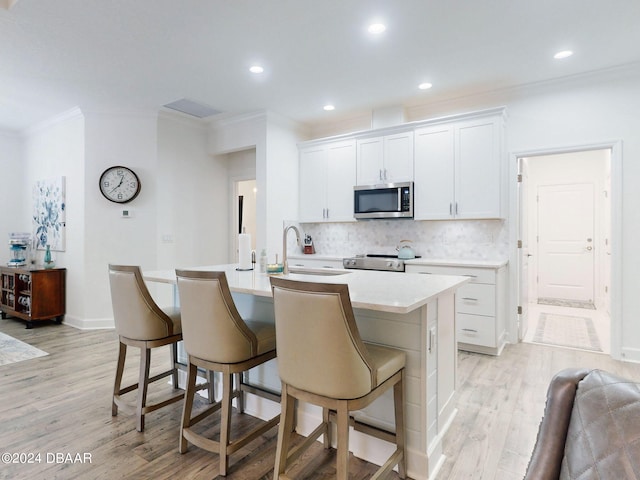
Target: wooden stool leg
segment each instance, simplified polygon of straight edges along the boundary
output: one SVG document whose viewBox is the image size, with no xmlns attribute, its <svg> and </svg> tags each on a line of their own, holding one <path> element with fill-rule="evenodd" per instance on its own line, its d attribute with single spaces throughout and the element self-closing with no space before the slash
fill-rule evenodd
<svg viewBox="0 0 640 480">
<path fill-rule="evenodd" d="M 331 446 L 331 424 L 329 418 L 329 414 L 330 412 L 328 408 L 323 408 L 323 421 L 326 425 L 326 431 L 324 435 L 324 448 L 328 450 Z"/>
<path fill-rule="evenodd" d="M 207 369 L 206 374 L 206 379 L 209 384 L 208 391 L 208 403 L 212 405 L 215 401 L 215 376 L 213 371 Z"/>
<path fill-rule="evenodd" d="M 122 379 L 125 363 L 127 347 L 125 343 L 119 342 L 119 349 L 116 372 L 114 384 L 113 396 L 112 401 L 112 416 L 116 416 L 118 412 L 118 407 L 115 401 L 115 397 L 120 395 L 121 385 Z"/>
<path fill-rule="evenodd" d="M 245 407 L 244 400 L 245 400 L 244 393 L 242 389 L 243 373 L 242 372 L 235 374 L 236 383 L 236 387 L 238 392 L 237 400 L 237 408 L 239 413 L 244 413 L 244 405 Z"/>
<path fill-rule="evenodd" d="M 349 413 L 346 401 L 339 401 L 337 411 L 337 457 L 336 476 L 337 480 L 348 480 L 349 440 Z"/>
<path fill-rule="evenodd" d="M 396 440 L 397 448 L 403 452 L 400 460 L 398 464 L 398 472 L 401 479 L 406 479 L 406 460 L 405 437 L 405 423 L 404 400 L 405 376 L 405 370 L 402 368 L 401 375 L 401 380 L 394 385 L 394 403 L 396 432 Z"/>
<path fill-rule="evenodd" d="M 232 374 L 224 373 L 222 374 L 223 382 L 223 392 L 221 417 L 220 444 L 219 463 L 220 461 L 220 476 L 226 476 L 228 464 L 227 448 L 230 440 L 231 404 L 233 389 L 233 381 Z"/>
<path fill-rule="evenodd" d="M 281 414 L 277 442 L 274 470 L 274 480 L 278 480 L 285 472 L 287 467 L 287 459 L 291 434 L 294 422 L 295 410 L 295 399 L 288 394 L 287 385 L 283 383 L 281 394 Z"/>
<path fill-rule="evenodd" d="M 183 408 L 183 412 L 181 426 L 181 431 L 179 443 L 179 450 L 181 454 L 187 452 L 188 442 L 183 433 L 185 428 L 189 428 L 191 424 L 191 416 L 193 405 L 197 375 L 197 367 L 189 361 L 187 375 L 187 382 Z"/>
<path fill-rule="evenodd" d="M 138 394 L 136 411 L 137 413 L 137 431 L 142 432 L 144 429 L 144 425 L 145 417 L 143 411 L 146 404 L 146 399 L 148 390 L 151 349 L 147 348 L 141 348 L 140 363 L 140 370 L 138 386 Z"/>
<path fill-rule="evenodd" d="M 177 347 L 177 343 L 173 343 L 170 350 L 171 352 L 172 377 L 173 381 L 173 388 L 178 390 L 178 370 L 177 366 L 178 358 Z"/>
</svg>

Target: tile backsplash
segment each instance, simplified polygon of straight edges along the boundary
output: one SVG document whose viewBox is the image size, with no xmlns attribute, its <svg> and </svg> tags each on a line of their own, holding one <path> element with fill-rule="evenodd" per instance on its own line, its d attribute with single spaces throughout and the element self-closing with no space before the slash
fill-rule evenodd
<svg viewBox="0 0 640 480">
<path fill-rule="evenodd" d="M 342 257 L 365 253 L 388 254 L 395 254 L 397 245 L 403 240 L 411 240 L 416 254 L 426 258 L 443 259 L 477 259 L 494 260 L 508 257 L 508 228 L 506 220 L 415 221 L 398 219 L 400 220 L 382 220 L 360 221 L 352 223 L 300 223 L 301 232 L 312 236 L 317 254 L 322 255 Z"/>
</svg>

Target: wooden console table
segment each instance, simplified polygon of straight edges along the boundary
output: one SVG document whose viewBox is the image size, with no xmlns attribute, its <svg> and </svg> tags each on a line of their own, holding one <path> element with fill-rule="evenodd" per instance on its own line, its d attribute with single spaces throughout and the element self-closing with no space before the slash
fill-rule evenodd
<svg viewBox="0 0 640 480">
<path fill-rule="evenodd" d="M 9 316 L 19 318 L 26 321 L 26 328 L 33 328 L 33 321 L 52 320 L 59 324 L 63 321 L 65 312 L 65 281 L 66 269 L 62 268 L 49 269 L 21 267 L 0 267 L 0 284 L 1 288 L 0 305 L 1 316 L 3 320 Z"/>
</svg>

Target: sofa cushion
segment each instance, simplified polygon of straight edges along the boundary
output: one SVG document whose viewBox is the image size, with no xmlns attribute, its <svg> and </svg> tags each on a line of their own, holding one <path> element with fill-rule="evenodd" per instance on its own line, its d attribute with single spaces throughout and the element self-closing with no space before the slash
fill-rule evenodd
<svg viewBox="0 0 640 480">
<path fill-rule="evenodd" d="M 599 370 L 594 370 L 579 383 L 572 412 L 561 470 L 560 478 L 576 480 L 597 479 L 640 479 L 640 385 Z"/>
</svg>

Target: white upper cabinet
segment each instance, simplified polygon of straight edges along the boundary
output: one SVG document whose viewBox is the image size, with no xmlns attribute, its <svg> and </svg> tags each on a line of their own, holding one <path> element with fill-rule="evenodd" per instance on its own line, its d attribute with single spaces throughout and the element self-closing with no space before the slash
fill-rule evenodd
<svg viewBox="0 0 640 480">
<path fill-rule="evenodd" d="M 353 190 L 356 180 L 356 140 L 346 140 L 337 142 L 304 147 L 300 149 L 299 222 L 334 222 L 355 221 L 353 214 Z"/>
<path fill-rule="evenodd" d="M 414 219 L 451 219 L 453 214 L 454 186 L 454 128 L 449 125 L 439 125 L 415 130 L 415 157 L 414 170 L 415 174 L 414 195 Z"/>
<path fill-rule="evenodd" d="M 413 131 L 361 139 L 357 140 L 357 185 L 366 185 L 412 181 L 414 174 L 414 150 Z"/>
<path fill-rule="evenodd" d="M 503 123 L 501 115 L 491 115 L 459 121 L 428 126 L 415 130 L 415 193 L 414 218 L 420 220 L 501 218 L 503 214 L 501 193 L 502 175 L 502 133 Z"/>
</svg>

